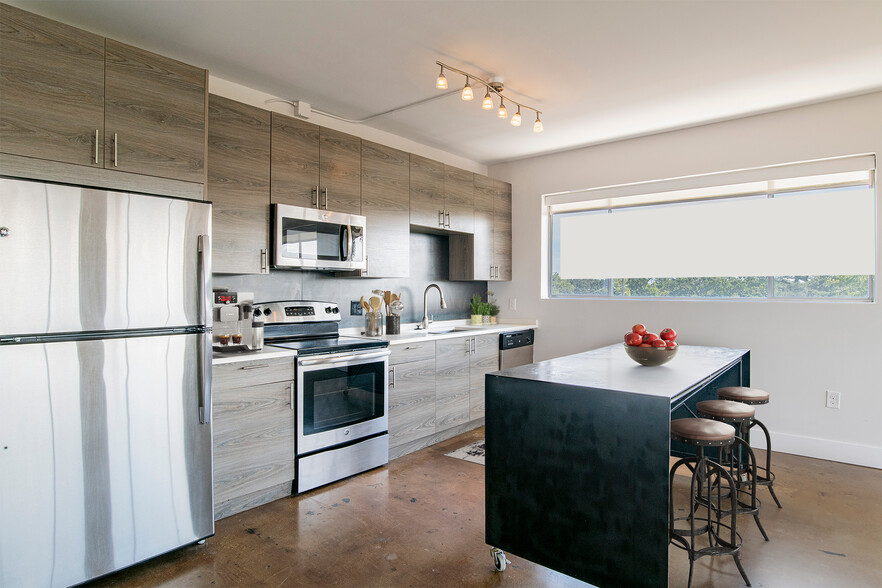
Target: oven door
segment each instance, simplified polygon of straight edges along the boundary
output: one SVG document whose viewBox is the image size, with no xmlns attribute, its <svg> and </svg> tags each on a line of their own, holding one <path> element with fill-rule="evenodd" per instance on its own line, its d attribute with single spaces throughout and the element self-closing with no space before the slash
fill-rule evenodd
<svg viewBox="0 0 882 588">
<path fill-rule="evenodd" d="M 389 349 L 378 351 L 356 352 L 300 357 L 297 363 L 297 455 L 301 455 L 388 431 L 388 384 L 387 380 Z"/>
</svg>

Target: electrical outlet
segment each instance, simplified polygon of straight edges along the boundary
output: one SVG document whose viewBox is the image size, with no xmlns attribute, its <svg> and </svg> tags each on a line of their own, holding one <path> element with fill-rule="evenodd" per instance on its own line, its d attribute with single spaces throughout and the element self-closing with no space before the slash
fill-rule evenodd
<svg viewBox="0 0 882 588">
<path fill-rule="evenodd" d="M 509 309 L 512 310 L 517 310 L 517 299 L 515 298 L 510 298 L 509 301 Z"/>
<path fill-rule="evenodd" d="M 836 391 L 832 391 L 828 390 L 826 393 L 826 407 L 834 409 L 840 409 L 841 403 L 841 393 Z"/>
<path fill-rule="evenodd" d="M 350 306 L 350 315 L 363 315 L 363 308 L 360 301 L 351 301 Z"/>
</svg>

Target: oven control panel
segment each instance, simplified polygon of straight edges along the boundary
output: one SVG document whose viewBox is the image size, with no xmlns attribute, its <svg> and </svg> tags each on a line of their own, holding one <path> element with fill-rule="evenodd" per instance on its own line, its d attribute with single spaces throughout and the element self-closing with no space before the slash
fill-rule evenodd
<svg viewBox="0 0 882 588">
<path fill-rule="evenodd" d="M 272 302 L 262 302 L 254 304 L 254 315 L 264 317 L 265 323 L 301 323 L 325 321 L 341 321 L 340 310 L 336 303 L 320 301 L 274 301 Z"/>
</svg>

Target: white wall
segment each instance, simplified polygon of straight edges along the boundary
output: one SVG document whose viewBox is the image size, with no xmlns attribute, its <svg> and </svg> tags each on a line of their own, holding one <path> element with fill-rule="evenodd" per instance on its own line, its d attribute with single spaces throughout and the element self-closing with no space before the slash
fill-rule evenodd
<svg viewBox="0 0 882 588">
<path fill-rule="evenodd" d="M 841 303 L 742 301 L 549 300 L 540 298 L 540 196 L 546 193 L 860 153 L 882 153 L 882 92 L 492 166 L 488 175 L 513 183 L 513 281 L 492 284 L 504 318 L 537 318 L 536 360 L 571 354 L 616 342 L 638 321 L 656 330 L 670 325 L 678 331 L 681 343 L 751 349 L 751 384 L 771 392 L 771 404 L 757 408 L 758 416 L 772 431 L 774 450 L 882 468 L 882 308 L 879 303 Z M 824 408 L 826 389 L 842 392 L 842 409 Z M 798 239 L 815 239 L 823 236 L 799 234 L 797 228 L 781 227 Z M 509 299 L 517 298 L 517 311 L 509 310 Z M 721 239 L 740 238 L 736 235 L 720 235 Z"/>
<path fill-rule="evenodd" d="M 361 138 L 425 157 L 456 167 L 487 176 L 487 166 L 465 158 L 362 124 L 345 122 L 313 112 L 308 120 L 308 122 L 357 136 Z M 294 116 L 294 108 L 290 103 L 280 102 L 278 97 L 232 82 L 210 75 L 209 84 L 210 93 L 267 110 Z"/>
</svg>

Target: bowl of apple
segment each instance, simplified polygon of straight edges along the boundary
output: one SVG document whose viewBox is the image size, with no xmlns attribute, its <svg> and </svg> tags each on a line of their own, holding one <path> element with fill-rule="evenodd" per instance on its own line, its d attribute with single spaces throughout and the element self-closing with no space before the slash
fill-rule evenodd
<svg viewBox="0 0 882 588">
<path fill-rule="evenodd" d="M 663 365 L 672 359 L 677 353 L 679 347 L 676 341 L 677 334 L 672 328 L 665 328 L 657 334 L 647 331 L 645 325 L 637 323 L 624 338 L 624 346 L 626 354 L 632 359 L 643 366 L 651 367 Z"/>
</svg>

